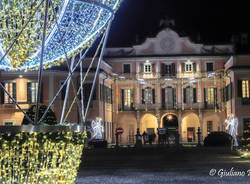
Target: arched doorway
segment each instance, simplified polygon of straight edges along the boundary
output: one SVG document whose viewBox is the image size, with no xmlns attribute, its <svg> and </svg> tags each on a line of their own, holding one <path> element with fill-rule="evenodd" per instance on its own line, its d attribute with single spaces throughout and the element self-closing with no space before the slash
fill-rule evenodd
<svg viewBox="0 0 250 184">
<path fill-rule="evenodd" d="M 178 119 L 176 115 L 172 114 L 169 114 L 165 115 L 162 119 L 162 124 L 163 128 L 174 129 L 174 130 L 178 130 Z"/>
<path fill-rule="evenodd" d="M 182 141 L 185 142 L 191 143 L 198 142 L 198 137 L 197 135 L 198 129 L 200 126 L 199 117 L 195 113 L 191 113 L 187 115 L 182 119 L 181 129 L 182 137 Z"/>
<path fill-rule="evenodd" d="M 156 133 L 158 126 L 157 119 L 154 115 L 150 114 L 146 114 L 142 117 L 141 122 L 141 133 L 145 132 L 144 131 L 150 134 L 155 133 Z"/>
<path fill-rule="evenodd" d="M 176 115 L 172 114 L 167 114 L 162 117 L 162 127 L 166 132 L 166 134 L 165 135 L 163 134 L 163 139 L 166 139 L 167 143 L 170 144 L 174 144 L 179 143 L 178 125 L 178 119 Z M 164 136 L 166 136 L 166 138 L 164 138 Z"/>
</svg>

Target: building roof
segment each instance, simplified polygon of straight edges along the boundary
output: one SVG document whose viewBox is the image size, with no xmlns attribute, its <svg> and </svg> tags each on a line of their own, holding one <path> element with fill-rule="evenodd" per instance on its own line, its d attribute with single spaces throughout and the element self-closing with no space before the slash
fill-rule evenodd
<svg viewBox="0 0 250 184">
<path fill-rule="evenodd" d="M 141 56 L 152 56 L 173 55 L 210 55 L 231 54 L 234 52 L 233 45 L 227 44 L 229 45 L 210 45 L 198 44 L 194 43 L 187 37 L 180 37 L 178 33 L 171 29 L 167 28 L 161 31 L 153 38 L 147 38 L 144 43 L 130 47 L 122 48 L 107 48 L 106 50 L 105 57 L 124 57 L 128 56 L 132 57 Z"/>
</svg>

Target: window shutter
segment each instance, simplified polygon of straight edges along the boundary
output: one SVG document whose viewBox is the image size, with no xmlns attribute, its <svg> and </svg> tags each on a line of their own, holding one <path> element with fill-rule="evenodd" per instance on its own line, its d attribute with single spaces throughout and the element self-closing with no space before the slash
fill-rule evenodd
<svg viewBox="0 0 250 184">
<path fill-rule="evenodd" d="M 197 103 L 197 95 L 196 88 L 193 88 L 193 103 Z"/>
<path fill-rule="evenodd" d="M 207 106 L 207 92 L 205 87 L 204 89 L 204 104 L 206 108 Z"/>
<path fill-rule="evenodd" d="M 63 101 L 65 99 L 66 91 L 66 85 L 64 85 L 61 91 L 61 100 Z M 83 98 L 84 100 L 85 89 L 85 87 L 84 89 L 85 85 L 83 85 Z M 64 83 L 63 81 L 61 85 Z M 60 85 L 60 87 L 61 87 L 61 86 Z"/>
<path fill-rule="evenodd" d="M 152 89 L 152 94 L 153 104 L 155 104 L 155 89 Z"/>
<path fill-rule="evenodd" d="M 165 108 L 165 88 L 163 88 L 161 89 L 161 93 L 162 99 L 161 100 L 162 104 L 162 108 Z"/>
<path fill-rule="evenodd" d="M 3 91 L 2 87 L 0 87 L 0 104 L 4 104 L 4 89 Z M 4 82 L 2 82 L 1 83 L 4 87 Z"/>
<path fill-rule="evenodd" d="M 177 102 L 176 97 L 176 88 L 171 89 L 173 90 L 173 105 L 175 108 L 176 100 Z"/>
<path fill-rule="evenodd" d="M 140 73 L 143 73 L 144 71 L 144 65 L 142 64 L 140 64 Z"/>
<path fill-rule="evenodd" d="M 176 74 L 176 67 L 175 63 L 173 63 L 171 64 L 172 76 L 175 76 Z"/>
<path fill-rule="evenodd" d="M 183 63 L 181 64 L 182 72 L 185 72 L 185 63 Z"/>
<path fill-rule="evenodd" d="M 13 92 L 12 97 L 16 100 L 17 100 L 16 97 L 16 83 L 12 83 L 12 86 L 13 90 L 12 88 Z"/>
<path fill-rule="evenodd" d="M 162 63 L 161 66 L 161 72 L 162 76 L 165 76 L 166 72 L 165 64 Z"/>
<path fill-rule="evenodd" d="M 193 63 L 193 68 L 194 74 L 196 71 L 197 64 L 195 63 Z"/>
<path fill-rule="evenodd" d="M 221 102 L 225 102 L 224 89 L 225 88 L 221 88 L 220 91 L 221 98 Z"/>
<path fill-rule="evenodd" d="M 113 90 L 114 89 L 110 88 L 110 96 L 111 94 L 110 99 L 110 104 L 113 104 Z"/>
<path fill-rule="evenodd" d="M 242 99 L 242 80 L 238 80 L 238 97 L 241 97 Z"/>
<path fill-rule="evenodd" d="M 146 90 L 142 89 L 142 95 L 141 93 L 142 100 L 142 104 L 145 104 L 145 100 L 144 99 L 145 95 L 145 91 Z"/>
<path fill-rule="evenodd" d="M 125 105 L 124 100 L 125 100 L 124 97 L 125 97 L 124 93 L 124 89 L 121 89 L 121 100 L 122 110 L 124 110 L 124 103 Z"/>
<path fill-rule="evenodd" d="M 186 103 L 186 88 L 184 88 L 183 91 L 183 102 Z"/>
<path fill-rule="evenodd" d="M 214 103 L 216 106 L 217 102 L 217 88 L 214 88 Z"/>
<path fill-rule="evenodd" d="M 30 103 L 31 103 L 31 84 L 29 81 L 27 84 L 27 102 Z"/>
<path fill-rule="evenodd" d="M 225 93 L 226 89 L 225 91 L 226 88 L 222 88 L 222 101 L 225 102 L 226 102 L 226 99 L 225 96 L 226 98 Z"/>
<path fill-rule="evenodd" d="M 156 71 L 156 69 L 155 64 L 152 64 L 152 72 L 155 73 Z"/>
</svg>

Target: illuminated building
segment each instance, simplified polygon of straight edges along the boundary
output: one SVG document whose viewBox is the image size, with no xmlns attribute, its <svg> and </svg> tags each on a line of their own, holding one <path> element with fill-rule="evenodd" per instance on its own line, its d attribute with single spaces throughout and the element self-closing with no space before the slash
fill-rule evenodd
<svg viewBox="0 0 250 184">
<path fill-rule="evenodd" d="M 87 121 L 91 121 L 100 116 L 104 122 L 104 130 L 106 139 L 111 143 L 115 142 L 114 132 L 117 127 L 121 127 L 125 130 L 121 137 L 121 144 L 134 144 L 137 127 L 141 131 L 156 132 L 157 128 L 166 127 L 179 132 L 181 143 L 197 143 L 197 131 L 200 126 L 203 139 L 212 131 L 225 131 L 225 119 L 232 113 L 239 118 L 239 135 L 243 134 L 244 126 L 250 122 L 249 109 L 250 100 L 249 95 L 250 77 L 248 72 L 250 56 L 246 55 L 235 55 L 232 45 L 211 45 L 195 44 L 186 37 L 181 37 L 171 29 L 164 29 L 154 38 L 148 38 L 144 43 L 128 48 L 108 48 L 98 77 L 96 87 Z M 34 72 L 14 72 L 2 71 L 0 80 L 11 90 L 15 89 L 16 98 L 22 107 L 28 107 L 32 100 L 31 92 L 27 93 L 26 89 L 31 90 L 36 86 L 32 82 L 36 80 Z M 66 73 L 59 66 L 58 70 L 52 69 L 45 71 L 43 86 L 43 103 L 47 104 L 51 99 L 60 86 L 61 82 L 65 79 Z M 2 104 L 0 108 L 0 123 L 20 123 L 22 116 L 6 99 L 2 97 Z M 63 93 L 56 101 L 53 108 L 59 118 L 63 101 Z M 78 108 L 74 104 L 74 109 L 68 118 L 69 122 L 79 122 Z M 86 87 L 85 87 L 87 97 L 93 75 L 88 76 Z M 74 83 L 79 84 L 77 72 L 73 78 Z M 73 92 L 71 88 L 69 98 L 69 105 L 72 100 Z M 87 66 L 92 58 L 88 58 L 85 62 Z"/>
</svg>

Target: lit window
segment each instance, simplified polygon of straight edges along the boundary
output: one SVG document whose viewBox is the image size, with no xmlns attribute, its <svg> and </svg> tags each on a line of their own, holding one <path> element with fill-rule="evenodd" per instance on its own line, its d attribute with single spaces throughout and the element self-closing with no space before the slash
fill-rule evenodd
<svg viewBox="0 0 250 184">
<path fill-rule="evenodd" d="M 7 92 L 15 99 L 16 99 L 16 83 L 14 82 L 8 82 L 4 83 L 4 86 Z M 4 103 L 9 104 L 7 103 L 12 103 L 12 102 L 11 98 L 6 94 L 8 93 L 4 93 Z"/>
<path fill-rule="evenodd" d="M 38 83 L 36 82 L 28 82 L 27 85 L 27 99 L 28 103 L 35 103 L 36 101 L 37 94 L 38 90 Z"/>
<path fill-rule="evenodd" d="M 185 64 L 185 72 L 193 72 L 193 64 L 189 59 Z"/>
<path fill-rule="evenodd" d="M 124 97 L 123 101 L 124 103 L 124 107 L 129 109 L 133 107 L 133 90 L 131 89 L 124 89 Z"/>
<path fill-rule="evenodd" d="M 215 92 L 214 88 L 208 88 L 207 91 L 207 103 L 210 104 L 214 104 Z"/>
<path fill-rule="evenodd" d="M 249 98 L 250 97 L 249 94 L 249 81 L 247 80 L 243 80 L 242 83 L 242 97 L 245 98 Z"/>
<path fill-rule="evenodd" d="M 183 100 L 185 104 L 188 104 L 197 103 L 197 97 L 196 88 L 189 86 L 183 89 L 183 91 L 184 95 L 183 93 L 184 97 L 183 95 L 184 99 Z"/>
<path fill-rule="evenodd" d="M 147 61 L 144 65 L 144 73 L 152 73 L 152 64 Z"/>
<path fill-rule="evenodd" d="M 153 89 L 149 87 L 148 87 L 144 89 L 144 100 L 143 98 L 144 102 L 144 103 L 149 104 L 154 104 L 154 89 Z"/>
</svg>

